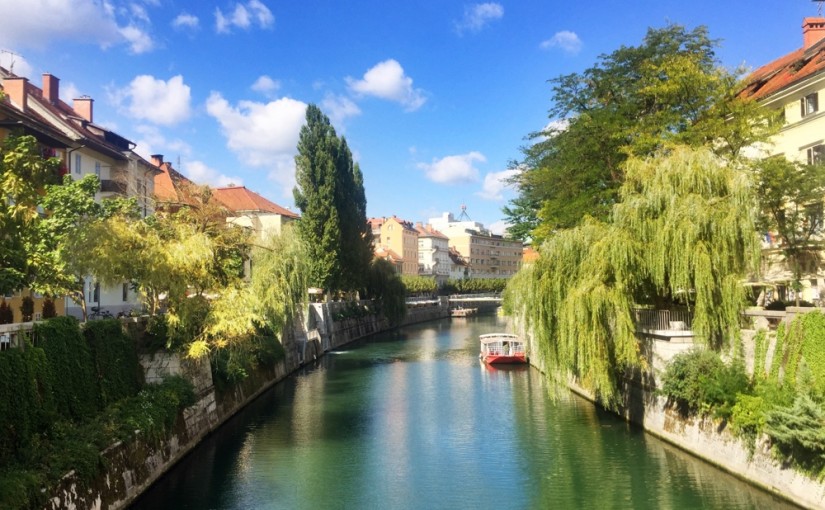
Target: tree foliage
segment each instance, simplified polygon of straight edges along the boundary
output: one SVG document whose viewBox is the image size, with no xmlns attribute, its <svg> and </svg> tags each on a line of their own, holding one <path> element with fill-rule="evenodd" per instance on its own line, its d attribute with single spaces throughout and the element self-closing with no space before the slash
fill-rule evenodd
<svg viewBox="0 0 825 510">
<path fill-rule="evenodd" d="M 739 97 L 738 72 L 730 72 L 720 67 L 714 53 L 716 43 L 709 38 L 706 28 L 700 27 L 690 31 L 679 25 L 670 25 L 660 29 L 650 29 L 639 46 L 622 47 L 610 54 L 601 56 L 597 64 L 582 72 L 553 78 L 553 106 L 549 111 L 551 122 L 544 130 L 530 135 L 533 144 L 524 148 L 523 171 L 514 178 L 520 194 L 504 212 L 513 226 L 509 232 L 524 236 L 527 231 L 538 242 L 557 229 L 575 226 L 588 216 L 607 221 L 626 174 L 624 166 L 629 157 L 643 157 L 653 154 L 668 144 L 712 147 L 716 154 L 728 158 L 736 157 L 744 146 L 767 137 L 771 129 L 769 122 L 762 121 L 771 115 L 752 101 Z"/>
<path fill-rule="evenodd" d="M 17 133 L 11 133 L 0 144 L 0 187 L 4 196 L 0 203 L 0 291 L 4 294 L 25 286 L 35 272 L 30 263 L 30 251 L 32 244 L 36 242 L 34 229 L 39 219 L 37 208 L 42 188 L 48 184 L 57 182 L 60 163 L 59 158 L 44 158 L 35 138 Z"/>
<path fill-rule="evenodd" d="M 371 265 L 366 289 L 367 295 L 376 304 L 377 312 L 384 315 L 392 326 L 399 325 L 406 315 L 406 289 L 393 264 L 385 259 L 374 258 Z"/>
<path fill-rule="evenodd" d="M 776 233 L 780 244 L 782 253 L 793 276 L 795 286 L 798 288 L 803 274 L 817 271 L 820 261 L 818 257 L 823 246 L 817 235 L 823 230 L 823 196 L 825 196 L 825 165 L 806 165 L 789 161 L 782 156 L 763 159 L 755 163 L 755 171 L 761 212 L 759 226 L 762 232 Z"/>
<path fill-rule="evenodd" d="M 306 123 L 301 130 L 296 159 L 296 186 L 293 191 L 295 202 L 303 214 L 297 225 L 300 237 L 305 244 L 311 267 L 309 282 L 313 286 L 331 290 L 354 291 L 365 287 L 368 268 L 373 254 L 371 233 L 366 222 L 366 201 L 363 183 L 363 176 L 358 165 L 353 163 L 351 152 L 345 139 L 338 137 L 328 119 L 316 105 L 308 105 L 306 113 Z"/>
<path fill-rule="evenodd" d="M 759 246 L 755 231 L 755 204 L 746 171 L 736 165 L 726 164 L 708 150 L 674 147 L 653 158 L 632 158 L 625 166 L 626 178 L 620 193 L 621 202 L 613 207 L 611 224 L 591 219 L 576 228 L 560 231 L 542 244 L 538 261 L 519 272 L 505 290 L 505 306 L 525 319 L 528 329 L 533 333 L 551 375 L 563 377 L 570 373 L 608 404 L 615 404 L 617 374 L 643 363 L 638 353 L 633 310 L 639 303 L 680 302 L 695 309 L 693 330 L 712 347 L 724 345 L 738 330 L 738 315 L 744 301 L 740 279 L 758 264 Z"/>
</svg>

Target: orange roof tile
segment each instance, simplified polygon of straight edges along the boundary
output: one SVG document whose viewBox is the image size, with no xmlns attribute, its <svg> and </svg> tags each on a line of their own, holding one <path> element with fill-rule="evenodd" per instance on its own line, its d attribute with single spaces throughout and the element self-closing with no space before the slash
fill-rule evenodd
<svg viewBox="0 0 825 510">
<path fill-rule="evenodd" d="M 763 99 L 790 86 L 800 82 L 825 70 L 825 38 L 807 48 L 800 48 L 777 59 L 759 68 L 749 75 L 746 80 L 747 85 L 740 95 L 754 99 Z M 806 19 L 807 22 L 816 19 Z"/>
<path fill-rule="evenodd" d="M 274 213 L 285 217 L 297 219 L 299 215 L 277 204 L 250 190 L 243 186 L 235 186 L 235 187 L 213 188 L 213 195 L 221 204 L 231 211 L 238 212 L 252 211 Z"/>
</svg>

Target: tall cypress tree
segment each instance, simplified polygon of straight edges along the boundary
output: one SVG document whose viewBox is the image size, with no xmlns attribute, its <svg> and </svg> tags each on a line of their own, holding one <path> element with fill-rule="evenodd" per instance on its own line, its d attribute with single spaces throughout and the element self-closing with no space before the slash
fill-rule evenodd
<svg viewBox="0 0 825 510">
<path fill-rule="evenodd" d="M 334 289 L 340 278 L 340 256 L 341 238 L 340 221 L 335 199 L 337 186 L 336 177 L 338 161 L 339 141 L 328 119 L 317 106 L 310 104 L 306 111 L 306 124 L 301 128 L 296 157 L 296 177 L 297 185 L 293 191 L 295 202 L 303 215 L 298 223 L 298 232 L 307 249 L 310 262 L 310 271 L 309 284 L 326 289 Z"/>
<path fill-rule="evenodd" d="M 345 138 L 341 137 L 337 162 L 337 174 L 336 205 L 341 221 L 341 271 L 338 283 L 340 289 L 349 291 L 363 289 L 366 284 L 366 277 L 372 257 L 372 238 L 366 218 L 366 200 L 363 185 L 363 178 L 358 165 L 353 163 L 352 155 Z"/>
</svg>

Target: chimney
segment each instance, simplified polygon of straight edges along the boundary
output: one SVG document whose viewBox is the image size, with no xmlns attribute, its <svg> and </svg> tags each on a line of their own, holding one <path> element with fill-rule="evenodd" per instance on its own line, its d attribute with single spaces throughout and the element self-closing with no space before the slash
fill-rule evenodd
<svg viewBox="0 0 825 510">
<path fill-rule="evenodd" d="M 93 99 L 88 96 L 83 96 L 73 100 L 73 109 L 78 115 L 84 119 L 89 122 L 93 122 Z"/>
<path fill-rule="evenodd" d="M 48 73 L 42 73 L 43 82 L 42 89 L 44 99 L 51 104 L 56 104 L 59 99 L 59 78 L 56 77 Z"/>
<path fill-rule="evenodd" d="M 816 44 L 824 38 L 825 38 L 825 17 L 809 17 L 804 19 L 802 27 L 803 29 L 803 40 L 804 44 L 803 49 L 806 50 Z"/>
<path fill-rule="evenodd" d="M 3 87 L 4 91 L 9 98 L 21 111 L 25 112 L 27 109 L 27 77 L 7 77 L 3 82 Z"/>
<path fill-rule="evenodd" d="M 153 154 L 155 155 L 151 155 L 151 160 L 152 164 L 159 168 L 163 165 L 164 161 L 163 158 L 164 158 L 162 154 Z"/>
</svg>

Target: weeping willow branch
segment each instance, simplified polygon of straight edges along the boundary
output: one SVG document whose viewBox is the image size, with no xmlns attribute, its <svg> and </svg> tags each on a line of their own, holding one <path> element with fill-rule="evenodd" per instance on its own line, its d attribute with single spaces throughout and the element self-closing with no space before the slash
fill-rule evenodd
<svg viewBox="0 0 825 510">
<path fill-rule="evenodd" d="M 557 232 L 541 245 L 539 261 L 514 276 L 505 293 L 505 309 L 522 317 L 533 334 L 551 377 L 558 378 L 571 374 L 609 406 L 617 403 L 617 376 L 625 370 L 643 365 L 635 332 L 633 309 L 641 303 L 679 302 L 694 309 L 694 333 L 712 347 L 721 348 L 738 332 L 738 316 L 743 304 L 743 291 L 740 282 L 744 275 L 758 267 L 759 247 L 756 233 L 754 200 L 747 174 L 737 166 L 723 163 L 708 150 L 676 148 L 650 159 L 630 159 L 625 167 L 626 180 L 620 192 L 621 202 L 614 206 L 610 224 L 589 220 L 578 227 Z"/>
</svg>

